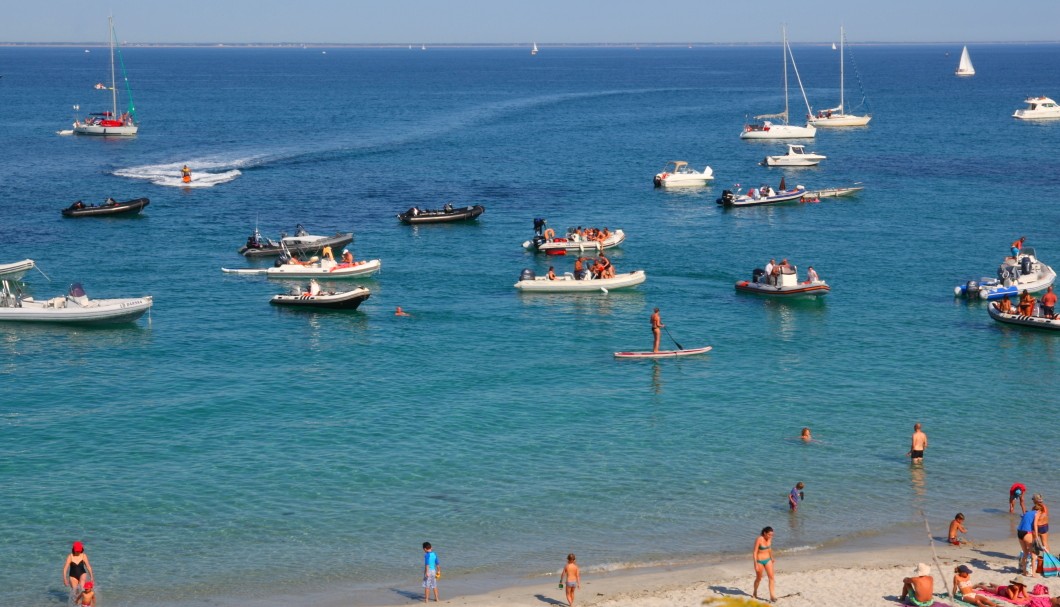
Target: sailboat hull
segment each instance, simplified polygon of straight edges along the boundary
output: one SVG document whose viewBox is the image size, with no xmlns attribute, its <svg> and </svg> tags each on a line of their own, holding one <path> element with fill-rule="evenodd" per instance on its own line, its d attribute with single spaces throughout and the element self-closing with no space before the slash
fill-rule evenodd
<svg viewBox="0 0 1060 607">
<path fill-rule="evenodd" d="M 132 136 L 137 134 L 138 128 L 136 125 L 106 126 L 75 124 L 73 130 L 74 134 L 83 135 L 106 136 Z"/>
<path fill-rule="evenodd" d="M 740 139 L 757 140 L 796 138 L 814 138 L 816 133 L 816 128 L 811 125 L 804 126 L 771 124 L 766 126 L 753 126 L 749 125 L 740 135 Z"/>
<path fill-rule="evenodd" d="M 829 117 L 812 118 L 809 122 L 816 127 L 837 127 L 866 126 L 870 121 L 872 116 L 841 115 L 833 115 Z"/>
</svg>

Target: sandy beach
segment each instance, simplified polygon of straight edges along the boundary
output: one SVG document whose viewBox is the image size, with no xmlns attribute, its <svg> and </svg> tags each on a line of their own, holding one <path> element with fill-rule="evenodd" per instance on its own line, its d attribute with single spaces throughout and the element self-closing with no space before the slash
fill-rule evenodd
<svg viewBox="0 0 1060 607">
<path fill-rule="evenodd" d="M 994 539 L 957 547 L 935 541 L 935 546 L 943 571 L 939 572 L 922 528 L 919 534 L 925 538 L 919 543 L 878 548 L 880 537 L 868 542 L 862 540 L 824 549 L 777 554 L 777 584 L 778 604 L 794 607 L 833 607 L 897 605 L 903 578 L 909 576 L 918 562 L 928 563 L 934 571 L 936 595 L 947 592 L 956 565 L 967 564 L 974 570 L 973 582 L 1005 583 L 1016 574 L 1016 539 Z M 749 555 L 741 557 L 731 557 L 707 565 L 632 572 L 602 573 L 583 572 L 583 585 L 576 595 L 575 605 L 590 605 L 599 607 L 689 607 L 701 605 L 705 599 L 713 597 L 750 598 L 754 578 Z M 538 584 L 507 588 L 479 595 L 443 598 L 441 604 L 469 606 L 517 606 L 566 605 L 562 590 L 557 588 L 557 578 L 550 577 Z M 1030 584 L 1046 584 L 1054 597 L 1060 591 L 1060 579 L 1035 577 Z M 913 538 L 916 529 L 908 529 L 889 540 Z M 764 580 L 759 594 L 769 597 Z M 950 604 L 958 604 L 940 595 L 937 600 Z"/>
</svg>

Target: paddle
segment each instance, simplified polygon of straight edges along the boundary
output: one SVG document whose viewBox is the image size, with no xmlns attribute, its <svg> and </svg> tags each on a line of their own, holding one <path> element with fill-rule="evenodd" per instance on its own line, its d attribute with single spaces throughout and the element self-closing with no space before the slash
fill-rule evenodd
<svg viewBox="0 0 1060 607">
<path fill-rule="evenodd" d="M 683 350 L 684 349 L 682 345 L 673 338 L 668 329 L 664 326 L 663 328 L 666 332 L 669 337 L 675 344 L 679 350 Z"/>
</svg>

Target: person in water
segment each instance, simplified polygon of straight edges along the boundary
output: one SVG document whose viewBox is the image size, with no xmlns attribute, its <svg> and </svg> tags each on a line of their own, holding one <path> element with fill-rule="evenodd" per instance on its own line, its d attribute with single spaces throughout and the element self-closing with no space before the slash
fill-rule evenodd
<svg viewBox="0 0 1060 607">
<path fill-rule="evenodd" d="M 72 545 L 71 553 L 67 557 L 63 566 L 63 577 L 64 585 L 70 588 L 74 592 L 84 587 L 87 578 L 95 579 L 87 554 L 84 553 L 83 543 L 80 541 L 75 541 Z"/>
<path fill-rule="evenodd" d="M 650 320 L 651 324 L 651 328 L 653 335 L 653 352 L 659 352 L 661 337 L 661 329 L 666 326 L 661 321 L 659 310 L 659 308 L 655 307 Z"/>
<path fill-rule="evenodd" d="M 793 488 L 789 494 L 788 498 L 789 508 L 792 512 L 796 512 L 798 508 L 799 503 L 805 499 L 803 490 L 805 486 L 803 482 L 799 481 Z"/>
<path fill-rule="evenodd" d="M 756 538 L 753 550 L 754 571 L 756 575 L 753 587 L 752 597 L 758 600 L 758 588 L 764 574 L 768 577 L 768 585 L 771 603 L 776 601 L 774 567 L 774 559 L 772 555 L 771 543 L 774 535 L 774 529 L 768 526 L 762 529 L 760 536 Z"/>
<path fill-rule="evenodd" d="M 901 596 L 903 603 L 917 607 L 928 607 L 933 604 L 933 578 L 930 567 L 926 564 L 922 563 L 918 563 L 912 576 L 903 579 L 903 585 Z"/>
<path fill-rule="evenodd" d="M 808 427 L 804 427 L 801 432 L 800 438 L 805 442 L 812 442 L 813 440 L 810 428 Z"/>
<path fill-rule="evenodd" d="M 923 462 L 924 453 L 928 444 L 927 434 L 922 431 L 922 427 L 920 423 L 914 424 L 914 432 L 911 439 L 911 445 L 910 450 L 907 454 L 911 459 L 912 463 L 918 464 Z"/>
<path fill-rule="evenodd" d="M 401 306 L 396 306 L 395 316 L 403 317 L 407 317 L 411 315 L 403 310 Z"/>
<path fill-rule="evenodd" d="M 1025 506 L 1024 495 L 1028 489 L 1024 484 L 1016 482 L 1010 487 L 1009 500 L 1009 512 L 1014 513 L 1015 504 L 1018 499 L 1021 510 L 1021 515 L 1027 512 L 1027 510 Z"/>
<path fill-rule="evenodd" d="M 94 591 L 94 583 L 92 580 L 85 582 L 84 587 L 75 597 L 74 604 L 81 607 L 96 607 L 96 599 Z"/>
</svg>

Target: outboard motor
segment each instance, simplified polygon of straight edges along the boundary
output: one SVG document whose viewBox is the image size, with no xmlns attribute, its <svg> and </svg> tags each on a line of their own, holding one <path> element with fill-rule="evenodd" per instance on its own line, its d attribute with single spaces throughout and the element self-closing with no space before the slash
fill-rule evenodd
<svg viewBox="0 0 1060 607">
<path fill-rule="evenodd" d="M 411 207 L 406 211 L 406 215 L 412 217 L 416 217 L 419 213 L 419 209 L 416 207 Z"/>
<path fill-rule="evenodd" d="M 717 204 L 722 205 L 731 205 L 734 200 L 734 196 L 732 191 L 725 189 L 727 190 L 723 190 L 722 197 L 717 199 L 716 200 Z"/>
<path fill-rule="evenodd" d="M 1031 273 L 1032 262 L 1029 256 L 1025 256 L 1020 260 L 1020 264 L 1021 271 L 1023 275 L 1027 275 Z"/>
<path fill-rule="evenodd" d="M 526 268 L 522 270 L 519 281 L 531 280 L 535 280 L 535 273 L 532 269 Z"/>
<path fill-rule="evenodd" d="M 309 234 L 308 233 L 300 223 L 296 225 L 296 232 L 295 236 L 300 237 L 306 236 Z"/>
<path fill-rule="evenodd" d="M 533 237 L 532 242 L 534 248 L 541 248 L 539 247 L 548 241 L 542 235 L 538 234 Z"/>
<path fill-rule="evenodd" d="M 288 255 L 284 254 L 277 258 L 277 259 L 274 263 L 274 267 L 279 267 L 287 263 L 291 259 Z"/>
<path fill-rule="evenodd" d="M 966 283 L 965 288 L 965 296 L 969 299 L 978 299 L 980 295 L 978 282 L 974 280 L 971 280 Z"/>
<path fill-rule="evenodd" d="M 765 275 L 764 269 L 760 268 L 754 268 L 752 275 L 752 283 L 759 283 L 761 277 Z"/>
<path fill-rule="evenodd" d="M 533 222 L 535 234 L 542 236 L 546 222 L 544 218 L 534 218 Z"/>
<path fill-rule="evenodd" d="M 660 175 L 656 175 L 653 180 L 654 186 L 656 188 L 658 188 L 662 186 L 662 179 Z"/>
</svg>

